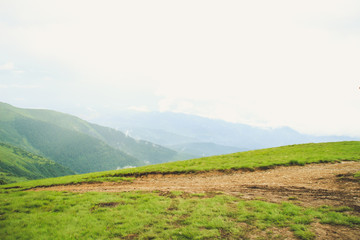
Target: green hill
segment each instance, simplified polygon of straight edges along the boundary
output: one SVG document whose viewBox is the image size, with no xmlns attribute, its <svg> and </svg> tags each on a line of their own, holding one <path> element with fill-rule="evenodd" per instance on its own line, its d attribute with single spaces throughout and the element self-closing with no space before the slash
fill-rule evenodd
<svg viewBox="0 0 360 240">
<path fill-rule="evenodd" d="M 41 156 L 30 153 L 21 149 L 4 143 L 0 143 L 0 184 L 4 184 L 14 182 L 36 179 L 42 178 L 46 178 L 62 176 L 74 174 L 74 172 L 69 169 L 62 166 L 52 161 Z"/>
<path fill-rule="evenodd" d="M 89 124 L 93 131 L 97 135 L 99 139 L 105 142 L 111 146 L 139 159 L 143 160 L 146 164 L 154 164 L 167 162 L 171 161 L 182 160 L 196 157 L 196 155 L 185 154 L 179 153 L 176 151 L 147 141 L 141 140 L 136 140 L 126 135 L 122 132 L 106 127 L 101 126 L 94 124 Z"/>
<path fill-rule="evenodd" d="M 229 171 L 232 177 L 231 169 L 247 169 L 268 168 L 281 165 L 301 165 L 309 163 L 356 161 L 360 161 L 360 142 L 338 142 L 332 143 L 294 145 L 184 161 L 147 166 L 136 168 L 35 180 L 13 184 L 0 186 L 0 239 L 168 239 L 284 239 L 284 238 L 309 240 L 318 239 L 359 239 L 360 218 L 354 200 L 350 202 L 343 199 L 341 192 L 324 189 L 313 190 L 308 198 L 309 189 L 303 187 L 294 188 L 288 187 L 290 195 L 281 192 L 277 194 L 284 194 L 283 200 L 260 197 L 250 198 L 241 194 L 229 194 L 211 191 L 202 192 L 170 191 L 136 191 L 122 192 L 103 192 L 98 188 L 98 192 L 44 191 L 25 191 L 32 187 L 65 184 L 76 184 L 82 182 L 131 181 L 142 174 L 157 173 L 194 173 L 200 171 Z M 320 206 L 318 200 L 336 199 Z M 338 182 L 346 191 L 347 180 Z M 149 183 L 153 184 L 153 179 L 149 178 Z M 247 190 L 252 194 L 254 189 Z M 319 172 L 319 178 L 323 177 Z M 196 178 L 196 174 L 190 176 Z M 255 190 L 259 186 L 254 185 Z M 319 191 L 320 195 L 315 195 Z"/>
<path fill-rule="evenodd" d="M 294 145 L 235 153 L 231 154 L 207 157 L 189 160 L 172 162 L 125 169 L 92 173 L 48 179 L 43 179 L 35 181 L 30 181 L 16 186 L 21 186 L 26 188 L 41 185 L 52 185 L 84 182 L 121 181 L 128 177 L 135 177 L 155 173 L 169 174 L 170 173 L 192 173 L 208 171 L 224 171 L 241 170 L 252 171 L 256 169 L 266 169 L 278 166 L 303 165 L 311 163 L 340 162 L 338 161 L 360 161 L 360 141 L 348 141 L 346 142 L 314 143 Z"/>
<path fill-rule="evenodd" d="M 337 162 L 340 161 L 360 161 L 360 141 L 347 141 L 343 142 L 315 143 L 293 145 L 242 152 L 224 155 L 214 156 L 195 159 L 161 164 L 147 166 L 110 172 L 116 175 L 121 176 L 145 174 L 153 172 L 158 173 L 181 173 L 205 171 L 220 170 L 218 171 L 236 170 L 245 169 L 243 170 L 265 169 L 277 166 L 296 165 L 303 165 L 311 163 Z"/>
<path fill-rule="evenodd" d="M 127 166 L 137 166 L 144 165 L 144 161 L 138 159 L 110 146 L 105 142 L 97 138 L 81 132 L 78 130 L 81 126 L 83 132 L 91 132 L 91 128 L 86 128 L 86 125 L 81 125 L 82 120 L 72 117 L 76 121 L 69 121 L 70 117 L 69 115 L 43 110 L 27 110 L 16 108 L 6 104 L 0 104 L 0 141 L 5 142 L 51 159 L 60 164 L 69 168 L 78 173 L 82 173 L 115 169 Z"/>
<path fill-rule="evenodd" d="M 71 115 L 49 110 L 31 109 L 25 109 L 17 108 L 5 103 L 0 103 L 0 139 L 15 145 L 23 147 L 30 151 L 37 152 L 40 147 L 34 147 L 32 143 L 28 139 L 32 133 L 28 133 L 26 138 L 23 137 L 24 131 L 24 125 L 34 125 L 36 121 L 37 128 L 41 128 L 42 123 L 49 128 L 48 124 L 63 130 L 68 134 L 71 133 L 77 135 L 87 136 L 102 142 L 100 146 L 105 144 L 122 152 L 124 156 L 132 160 L 124 165 L 137 166 L 146 164 L 153 164 L 186 159 L 196 157 L 191 155 L 181 154 L 173 150 L 146 141 L 136 140 L 119 131 L 87 122 L 77 117 Z M 48 146 L 52 144 L 51 136 L 45 136 L 50 137 Z M 121 167 L 125 164 L 120 164 L 117 166 Z M 107 170 L 107 167 L 100 170 Z M 77 169 L 78 172 L 84 172 Z M 37 153 L 43 153 L 41 151 Z M 99 169 L 94 171 L 100 171 Z"/>
</svg>

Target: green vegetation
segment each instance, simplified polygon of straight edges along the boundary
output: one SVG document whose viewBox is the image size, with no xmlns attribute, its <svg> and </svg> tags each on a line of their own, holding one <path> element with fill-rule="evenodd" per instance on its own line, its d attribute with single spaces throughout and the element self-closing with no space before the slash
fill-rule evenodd
<svg viewBox="0 0 360 240">
<path fill-rule="evenodd" d="M 38 149 L 43 155 L 52 159 L 56 160 L 56 162 L 70 168 L 76 172 L 81 173 L 115 169 L 129 165 L 134 166 L 142 165 L 142 162 L 116 149 L 97 139 L 78 132 L 60 128 L 51 124 L 29 119 L 23 120 L 19 119 L 14 122 L 16 130 L 30 142 L 34 148 Z"/>
<path fill-rule="evenodd" d="M 179 153 L 175 151 L 153 143 L 141 140 L 136 140 L 132 138 L 127 136 L 123 133 L 110 128 L 104 127 L 94 124 L 90 124 L 93 129 L 99 134 L 99 139 L 105 142 L 112 147 L 118 149 L 127 153 L 130 155 L 147 163 L 152 164 L 162 163 L 172 161 L 180 160 L 189 159 L 189 155 Z"/>
<path fill-rule="evenodd" d="M 136 178 L 132 177 L 113 176 L 104 174 L 104 172 L 98 172 L 96 173 L 92 173 L 73 175 L 66 176 L 53 178 L 41 179 L 34 180 L 9 184 L 5 185 L 0 185 L 0 189 L 11 189 L 26 190 L 34 187 L 41 186 L 69 185 L 73 184 L 86 183 L 90 183 L 113 182 L 117 182 L 128 181 L 130 182 Z"/>
<path fill-rule="evenodd" d="M 123 175 L 130 174 L 138 175 L 137 174 L 153 172 L 167 173 L 192 172 L 218 170 L 222 171 L 243 169 L 246 170 L 253 170 L 257 168 L 264 169 L 270 168 L 276 166 L 303 165 L 310 163 L 320 163 L 346 161 L 360 161 L 360 141 L 350 141 L 346 142 L 316 143 L 293 145 L 281 147 L 250 151 L 231 154 L 196 159 L 162 164 L 146 166 L 118 171 L 109 172 L 105 174 Z"/>
<path fill-rule="evenodd" d="M 358 173 L 357 171 L 354 175 L 354 179 L 359 182 L 360 182 L 360 170 Z"/>
<path fill-rule="evenodd" d="M 139 166 L 147 164 L 161 163 L 183 159 L 190 159 L 186 155 L 180 154 L 173 150 L 148 142 L 140 140 L 136 140 L 119 131 L 87 122 L 74 116 L 49 110 L 29 109 L 16 108 L 10 105 L 4 103 L 0 103 L 0 141 L 5 142 L 51 159 L 69 168 L 78 173 L 84 173 L 98 171 L 112 170 L 128 166 Z"/>
<path fill-rule="evenodd" d="M 238 198 L 215 193 L 203 194 L 188 194 L 179 192 L 157 193 L 143 193 L 139 192 L 125 193 L 80 193 L 58 192 L 23 192 L 15 191 L 7 193 L 3 191 L 0 195 L 1 200 L 0 211 L 0 239 L 132 239 L 241 239 L 260 232 L 266 233 L 268 238 L 274 238 L 279 237 L 275 229 L 289 229 L 298 239 L 315 239 L 311 224 L 317 222 L 322 224 L 341 225 L 352 227 L 360 225 L 360 218 L 351 214 L 351 209 L 337 209 L 326 206 L 318 208 L 303 208 L 290 203 L 275 204 L 262 201 L 245 201 Z"/>
<path fill-rule="evenodd" d="M 20 184 L 13 184 L 10 186 L 18 186 L 22 188 L 28 188 L 39 185 L 47 185 L 68 184 L 72 182 L 85 182 L 90 180 L 95 181 L 103 181 L 100 179 L 107 179 L 107 181 L 123 181 L 122 177 L 135 177 L 143 174 L 156 173 L 191 173 L 216 170 L 221 171 L 227 171 L 243 169 L 252 171 L 257 168 L 262 169 L 271 168 L 275 166 L 279 166 L 302 165 L 310 163 L 338 162 L 341 161 L 360 161 L 360 142 L 356 141 L 351 142 L 318 143 L 314 144 L 304 144 L 257 150 L 232 154 L 209 157 L 197 159 L 182 161 L 125 169 L 62 177 L 60 178 L 48 179 L 25 182 Z"/>
<path fill-rule="evenodd" d="M 28 110 L 16 108 L 6 104 L 0 104 L 0 141 L 19 147 L 36 154 L 44 156 L 78 173 L 82 173 L 98 171 L 111 170 L 127 166 L 135 166 L 144 165 L 144 162 L 137 159 L 121 151 L 110 146 L 103 141 L 93 136 L 88 135 L 93 131 L 87 126 L 86 122 L 72 116 L 55 112 L 43 110 Z M 88 134 L 82 133 L 87 132 Z"/>
<path fill-rule="evenodd" d="M 32 187 L 62 184 L 76 184 L 81 182 L 132 181 L 137 174 L 146 174 L 150 172 L 165 172 L 170 173 L 221 170 L 267 168 L 280 165 L 301 165 L 313 162 L 334 162 L 346 160 L 358 161 L 360 157 L 360 142 L 338 142 L 340 143 L 307 144 L 259 150 L 227 155 L 122 170 L 92 173 L 47 179 L 42 179 L 0 186 L 0 239 L 144 239 L 249 239 L 255 236 L 266 239 L 284 239 L 283 232 L 301 239 L 310 240 L 315 238 L 314 224 L 340 226 L 356 229 L 360 227 L 360 217 L 355 211 L 348 207 L 323 206 L 319 207 L 302 207 L 293 202 L 272 203 L 260 200 L 249 201 L 233 196 L 213 192 L 192 194 L 181 192 L 128 192 L 114 193 L 94 192 L 80 193 L 43 191 L 39 192 L 23 191 Z M 288 200 L 298 200 L 294 197 L 289 196 Z"/>
<path fill-rule="evenodd" d="M 47 178 L 52 177 L 63 176 L 67 175 L 74 174 L 71 170 L 60 165 L 50 160 L 38 155 L 33 154 L 16 147 L 8 145 L 9 144 L 0 143 L 0 184 L 4 184 L 9 183 L 29 180 L 32 179 Z"/>
</svg>

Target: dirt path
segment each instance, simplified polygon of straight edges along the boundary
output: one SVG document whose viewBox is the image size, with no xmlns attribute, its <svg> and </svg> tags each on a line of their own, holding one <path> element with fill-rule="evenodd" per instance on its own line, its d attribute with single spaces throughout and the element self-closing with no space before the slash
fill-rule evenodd
<svg viewBox="0 0 360 240">
<path fill-rule="evenodd" d="M 32 190 L 39 191 L 48 190 L 81 192 L 94 191 L 101 192 L 106 191 L 111 192 L 134 191 L 158 191 L 162 192 L 177 191 L 182 191 L 188 193 L 208 193 L 220 192 L 237 196 L 246 199 L 263 199 L 271 202 L 296 201 L 300 204 L 306 206 L 318 206 L 322 205 L 345 206 L 350 206 L 360 213 L 360 183 L 353 178 L 353 174 L 360 170 L 360 162 L 344 162 L 332 164 L 311 164 L 304 166 L 278 167 L 273 169 L 253 172 L 243 172 L 239 171 L 230 173 L 214 172 L 195 174 L 165 175 L 151 175 L 138 178 L 131 183 L 126 182 L 122 183 L 114 183 L 106 182 L 98 184 L 86 184 L 59 186 L 55 186 L 44 188 L 37 188 Z"/>
</svg>

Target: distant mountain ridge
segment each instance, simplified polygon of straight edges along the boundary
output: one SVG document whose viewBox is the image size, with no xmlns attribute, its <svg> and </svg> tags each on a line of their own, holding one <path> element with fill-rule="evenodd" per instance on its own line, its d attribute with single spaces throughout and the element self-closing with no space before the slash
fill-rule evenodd
<svg viewBox="0 0 360 240">
<path fill-rule="evenodd" d="M 314 142 L 323 142 L 344 141 L 359 140 L 344 136 L 325 136 L 321 137 L 302 134 L 288 127 L 284 127 L 272 129 L 265 129 L 244 124 L 227 122 L 222 120 L 211 119 L 198 116 L 179 113 L 167 112 L 150 112 L 124 111 L 123 112 L 109 113 L 92 120 L 98 123 L 115 128 L 128 133 L 133 137 L 150 141 L 160 144 L 166 147 L 188 144 L 197 144 L 206 142 L 222 146 L 239 148 L 240 149 L 257 149 L 287 145 Z"/>
<path fill-rule="evenodd" d="M 17 108 L 5 103 L 0 103 L 0 141 L 5 142 L 23 148 L 28 151 L 47 157 L 69 168 L 78 173 L 109 170 L 130 166 L 139 166 L 151 163 L 159 163 L 183 159 L 190 156 L 184 154 L 179 154 L 176 151 L 145 141 L 136 140 L 119 131 L 87 122 L 77 117 L 71 115 L 49 110 L 27 109 Z"/>
</svg>

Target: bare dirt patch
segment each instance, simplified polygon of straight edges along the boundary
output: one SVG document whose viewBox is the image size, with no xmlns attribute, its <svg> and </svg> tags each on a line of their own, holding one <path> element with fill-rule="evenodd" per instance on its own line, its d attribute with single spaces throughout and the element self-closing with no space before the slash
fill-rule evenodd
<svg viewBox="0 0 360 240">
<path fill-rule="evenodd" d="M 350 228 L 345 226 L 320 224 L 321 223 L 316 223 L 312 224 L 312 226 L 313 231 L 314 230 L 316 237 L 317 240 L 342 239 L 340 240 L 356 240 L 360 239 L 360 233 L 358 228 Z"/>
<path fill-rule="evenodd" d="M 163 192 L 178 191 L 182 191 L 186 193 L 199 193 L 220 192 L 237 196 L 246 199 L 260 199 L 272 202 L 293 201 L 305 206 L 319 206 L 323 205 L 342 206 L 348 206 L 354 209 L 355 211 L 360 212 L 360 183 L 357 181 L 349 181 L 349 176 L 360 170 L 360 162 L 342 162 L 331 164 L 311 164 L 304 166 L 278 167 L 273 169 L 250 172 L 235 171 L 231 172 L 218 172 L 218 171 L 196 174 L 185 174 L 163 175 L 159 174 L 143 176 L 138 178 L 132 182 L 106 182 L 100 183 L 57 186 L 35 188 L 34 191 L 42 191 L 46 190 L 59 191 L 88 192 L 88 191 L 103 192 L 146 191 L 158 191 Z"/>
<path fill-rule="evenodd" d="M 352 214 L 360 215 L 360 182 L 353 178 L 355 172 L 360 171 L 360 162 L 340 162 L 342 163 L 312 164 L 303 166 L 280 167 L 252 172 L 236 171 L 223 172 L 217 171 L 194 174 L 169 174 L 165 175 L 157 174 L 142 176 L 137 178 L 132 182 L 108 182 L 100 183 L 56 186 L 36 188 L 32 191 L 60 191 L 87 192 L 91 191 L 100 192 L 114 192 L 135 191 L 156 192 L 160 195 L 176 199 L 172 191 L 182 191 L 181 197 L 187 198 L 198 194 L 202 197 L 210 197 L 219 194 L 229 194 L 244 199 L 256 199 L 278 203 L 285 201 L 290 201 L 305 207 L 316 207 L 324 205 L 335 206 L 348 206 L 354 210 Z M 315 223 L 312 226 L 317 239 L 360 239 L 360 231 L 359 227 L 334 226 Z M 265 232 L 261 232 L 249 230 L 249 238 L 254 239 L 259 237 L 265 239 L 295 239 L 292 232 L 288 229 L 280 228 Z M 109 203 L 102 206 L 95 206 L 95 208 L 102 207 L 111 207 L 120 203 Z M 127 239 L 132 239 L 133 235 L 129 235 Z M 169 211 L 176 208 L 174 204 Z M 227 239 L 225 231 L 223 238 Z"/>
</svg>

